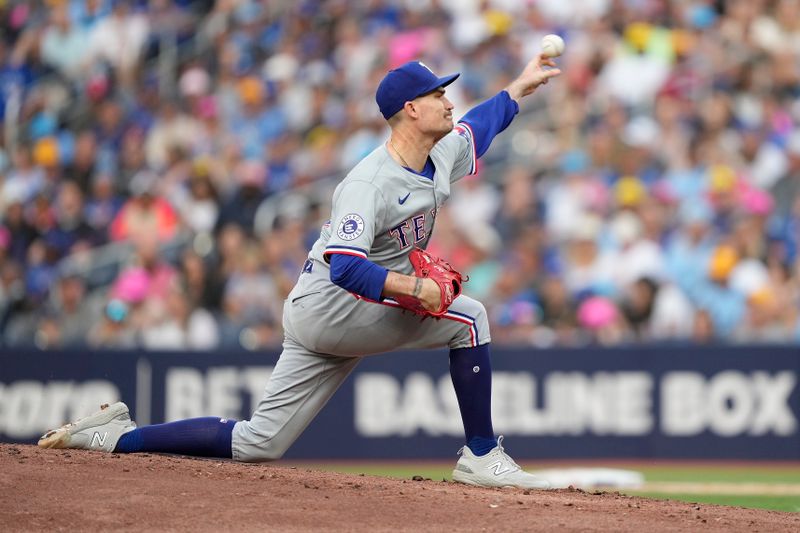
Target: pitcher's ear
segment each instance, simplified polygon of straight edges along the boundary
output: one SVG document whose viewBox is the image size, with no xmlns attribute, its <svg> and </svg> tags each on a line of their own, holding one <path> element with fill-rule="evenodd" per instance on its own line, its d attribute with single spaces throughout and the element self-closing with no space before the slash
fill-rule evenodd
<svg viewBox="0 0 800 533">
<path fill-rule="evenodd" d="M 407 101 L 404 105 L 404 109 L 408 114 L 410 117 L 415 118 L 415 119 L 419 117 L 419 113 L 413 101 Z"/>
</svg>

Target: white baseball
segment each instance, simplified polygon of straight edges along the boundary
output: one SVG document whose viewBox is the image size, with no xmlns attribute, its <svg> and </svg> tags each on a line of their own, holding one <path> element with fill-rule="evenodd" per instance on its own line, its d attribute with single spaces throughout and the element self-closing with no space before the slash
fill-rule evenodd
<svg viewBox="0 0 800 533">
<path fill-rule="evenodd" d="M 548 57 L 555 57 L 559 56 L 564 52 L 565 46 L 565 42 L 560 36 L 553 34 L 548 34 L 542 38 L 541 46 L 542 54 Z"/>
</svg>

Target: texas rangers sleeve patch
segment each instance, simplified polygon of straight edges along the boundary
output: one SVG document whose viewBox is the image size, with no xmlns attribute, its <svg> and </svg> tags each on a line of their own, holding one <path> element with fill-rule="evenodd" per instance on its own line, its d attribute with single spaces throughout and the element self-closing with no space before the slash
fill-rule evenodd
<svg viewBox="0 0 800 533">
<path fill-rule="evenodd" d="M 342 218 L 337 231 L 337 234 L 340 239 L 347 241 L 351 241 L 359 237 L 363 233 L 365 226 L 364 220 L 360 215 L 353 213 L 346 215 Z"/>
</svg>

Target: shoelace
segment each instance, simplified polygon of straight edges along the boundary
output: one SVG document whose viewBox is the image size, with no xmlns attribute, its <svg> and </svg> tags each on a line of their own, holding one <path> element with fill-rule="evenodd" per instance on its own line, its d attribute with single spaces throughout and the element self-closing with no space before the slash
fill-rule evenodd
<svg viewBox="0 0 800 533">
<path fill-rule="evenodd" d="M 498 436 L 498 442 L 496 455 L 500 456 L 501 459 L 508 462 L 518 471 L 523 470 L 509 455 L 505 453 L 504 448 L 502 445 L 502 441 L 504 440 L 504 436 Z M 460 456 L 463 455 L 464 450 L 467 446 L 462 446 L 456 454 Z"/>
<path fill-rule="evenodd" d="M 523 469 L 508 455 L 503 451 L 501 450 L 499 454 L 506 461 L 515 468 L 516 471 L 519 471 Z"/>
<path fill-rule="evenodd" d="M 523 470 L 509 455 L 505 453 L 504 448 L 502 445 L 502 441 L 504 440 L 504 436 L 498 436 L 498 453 L 503 459 L 507 461 L 517 469 L 515 470 Z"/>
</svg>

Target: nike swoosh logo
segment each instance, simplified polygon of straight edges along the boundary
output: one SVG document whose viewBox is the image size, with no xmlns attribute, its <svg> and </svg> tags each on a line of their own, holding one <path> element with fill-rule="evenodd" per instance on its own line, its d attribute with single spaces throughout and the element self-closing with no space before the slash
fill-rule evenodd
<svg viewBox="0 0 800 533">
<path fill-rule="evenodd" d="M 409 193 L 407 193 L 405 197 L 401 198 L 398 198 L 398 201 L 400 205 L 403 205 L 406 201 L 410 195 L 410 191 Z"/>
</svg>

